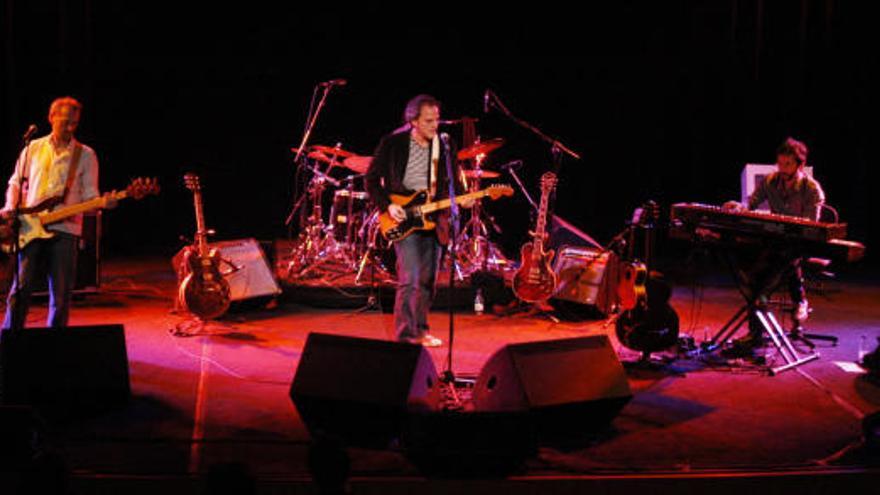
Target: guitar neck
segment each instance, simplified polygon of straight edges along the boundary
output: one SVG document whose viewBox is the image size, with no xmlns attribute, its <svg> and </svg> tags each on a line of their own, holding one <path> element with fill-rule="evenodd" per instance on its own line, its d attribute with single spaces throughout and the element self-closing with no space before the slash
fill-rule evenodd
<svg viewBox="0 0 880 495">
<path fill-rule="evenodd" d="M 208 256 L 207 235 L 207 231 L 205 227 L 204 214 L 201 190 L 199 189 L 193 191 L 193 196 L 195 212 L 197 230 L 195 235 L 199 254 L 200 257 L 204 258 Z"/>
<path fill-rule="evenodd" d="M 88 211 L 105 207 L 107 203 L 107 197 L 100 196 L 90 200 L 76 204 L 60 208 L 56 210 L 42 214 L 39 217 L 43 224 L 48 224 L 60 221 L 78 214 Z M 123 199 L 127 197 L 127 191 L 123 191 L 111 194 L 112 199 L 119 200 Z"/>
<path fill-rule="evenodd" d="M 452 202 L 449 198 L 423 204 L 419 207 L 422 213 L 425 214 L 445 209 L 450 208 Z M 459 204 L 472 199 L 478 199 L 489 195 L 488 190 L 483 190 L 456 196 L 455 203 Z"/>
</svg>

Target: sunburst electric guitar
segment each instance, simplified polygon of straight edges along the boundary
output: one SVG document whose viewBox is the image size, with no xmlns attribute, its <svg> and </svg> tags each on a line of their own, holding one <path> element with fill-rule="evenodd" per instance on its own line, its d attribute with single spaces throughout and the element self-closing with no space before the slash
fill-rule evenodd
<svg viewBox="0 0 880 495">
<path fill-rule="evenodd" d="M 35 206 L 21 209 L 18 218 L 19 223 L 18 248 L 22 249 L 33 240 L 51 238 L 54 234 L 45 227 L 81 213 L 93 210 L 105 208 L 111 200 L 118 201 L 128 198 L 140 199 L 149 194 L 158 194 L 159 188 L 156 178 L 135 178 L 123 191 L 114 191 L 87 201 L 62 207 L 48 211 L 60 202 L 60 198 L 50 198 Z M 5 252 L 12 252 L 14 246 L 12 237 L 0 238 L 0 244 Z M 11 232 L 10 228 L 2 231 Z"/>
<path fill-rule="evenodd" d="M 398 241 L 406 237 L 416 230 L 433 230 L 437 223 L 427 216 L 438 211 L 450 208 L 452 203 L 450 199 L 445 199 L 431 202 L 427 201 L 428 196 L 427 191 L 423 190 L 408 196 L 390 194 L 391 202 L 404 208 L 406 217 L 403 221 L 399 222 L 392 218 L 390 214 L 386 211 L 379 215 L 379 227 L 383 237 L 391 241 Z M 502 196 L 509 196 L 513 195 L 513 189 L 506 185 L 492 185 L 483 190 L 456 196 L 456 203 L 461 204 L 468 201 L 486 197 L 496 200 Z"/>
<path fill-rule="evenodd" d="M 515 274 L 513 281 L 513 292 L 521 300 L 527 302 L 538 302 L 546 300 L 554 294 L 557 286 L 557 278 L 550 265 L 554 254 L 553 250 L 544 251 L 544 243 L 547 237 L 546 230 L 546 219 L 550 196 L 556 185 L 557 179 L 555 173 L 547 172 L 541 177 L 541 199 L 537 216 L 536 227 L 532 234 L 532 241 L 523 245 L 521 249 L 521 266 Z"/>
<path fill-rule="evenodd" d="M 207 241 L 208 231 L 205 226 L 201 189 L 199 177 L 194 174 L 186 174 L 184 178 L 186 187 L 192 191 L 195 210 L 196 224 L 195 245 L 186 250 L 184 260 L 188 273 L 183 279 L 178 290 L 179 301 L 186 310 L 202 319 L 209 319 L 216 318 L 224 314 L 228 309 L 231 301 L 229 284 L 223 277 L 219 269 L 220 258 L 216 249 L 210 249 Z"/>
</svg>

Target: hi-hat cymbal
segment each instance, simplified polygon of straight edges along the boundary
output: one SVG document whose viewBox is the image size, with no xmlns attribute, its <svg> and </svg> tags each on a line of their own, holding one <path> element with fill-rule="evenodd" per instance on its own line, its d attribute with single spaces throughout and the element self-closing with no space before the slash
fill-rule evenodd
<svg viewBox="0 0 880 495">
<path fill-rule="evenodd" d="M 500 175 L 498 172 L 480 169 L 473 169 L 471 170 L 463 170 L 462 173 L 465 177 L 470 178 L 486 178 L 488 179 L 500 177 Z"/>
<path fill-rule="evenodd" d="M 356 155 L 343 159 L 343 165 L 347 168 L 360 174 L 365 174 L 369 167 L 373 157 L 371 156 L 362 156 Z"/>
<path fill-rule="evenodd" d="M 328 155 L 346 158 L 349 157 L 356 156 L 356 154 L 352 152 L 347 151 L 337 147 L 333 147 L 321 145 L 313 145 L 309 148 L 314 151 L 319 151 L 324 153 Z"/>
<path fill-rule="evenodd" d="M 459 151 L 456 157 L 460 160 L 464 160 L 474 158 L 482 154 L 487 154 L 505 144 L 503 138 L 495 138 L 488 140 L 479 142 L 472 145 Z"/>
</svg>

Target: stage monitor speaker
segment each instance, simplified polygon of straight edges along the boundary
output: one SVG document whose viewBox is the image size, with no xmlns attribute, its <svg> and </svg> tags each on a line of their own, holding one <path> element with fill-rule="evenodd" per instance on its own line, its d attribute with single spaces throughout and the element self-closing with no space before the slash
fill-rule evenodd
<svg viewBox="0 0 880 495">
<path fill-rule="evenodd" d="M 28 466 L 31 462 L 44 441 L 44 432 L 32 408 L 28 406 L 0 406 L 0 473 L 19 470 Z"/>
<path fill-rule="evenodd" d="M 0 378 L 2 382 L 3 404 L 27 404 L 35 406 L 46 414 L 71 415 L 93 412 L 127 402 L 130 396 L 129 374 L 124 329 L 121 324 L 91 326 L 77 326 L 58 329 L 46 328 L 28 328 L 17 331 L 3 331 L 0 346 Z"/>
<path fill-rule="evenodd" d="M 349 445 L 383 448 L 400 435 L 408 413 L 412 411 L 429 411 L 438 409 L 441 397 L 436 369 L 428 351 L 419 345 L 318 333 L 309 333 L 290 390 L 290 396 L 310 434 L 314 437 L 322 434 L 334 436 Z"/>
<path fill-rule="evenodd" d="M 557 275 L 558 285 L 553 299 L 559 301 L 566 301 L 593 307 L 601 314 L 608 314 L 615 300 L 614 273 L 617 265 L 616 258 L 612 252 L 586 247 L 564 246 L 559 250 L 554 263 L 554 271 Z"/>
<path fill-rule="evenodd" d="M 474 404 L 477 411 L 499 412 L 510 411 L 528 411 L 534 421 L 539 441 L 545 444 L 558 444 L 575 443 L 587 438 L 605 428 L 632 397 L 625 372 L 607 336 L 599 335 L 567 339 L 510 344 L 497 351 L 484 366 L 477 380 L 474 391 Z"/>
<path fill-rule="evenodd" d="M 208 245 L 209 249 L 217 249 L 220 257 L 219 271 L 230 286 L 230 299 L 234 302 L 264 296 L 276 296 L 282 292 L 270 269 L 265 256 L 258 242 L 252 238 L 215 242 Z M 178 274 L 181 274 L 182 265 L 186 248 L 181 249 L 174 257 L 172 263 Z"/>
</svg>

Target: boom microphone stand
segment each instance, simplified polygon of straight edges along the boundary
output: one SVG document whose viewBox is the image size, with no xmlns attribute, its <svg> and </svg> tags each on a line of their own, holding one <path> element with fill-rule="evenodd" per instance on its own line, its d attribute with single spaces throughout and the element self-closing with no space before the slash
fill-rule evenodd
<svg viewBox="0 0 880 495">
<path fill-rule="evenodd" d="M 332 88 L 336 86 L 344 86 L 348 82 L 344 79 L 334 79 L 329 81 L 319 83 L 313 90 L 309 114 L 307 117 L 307 124 L 299 146 L 296 151 L 294 162 L 299 165 L 304 151 L 319 116 L 325 105 L 328 96 Z M 285 221 L 286 226 L 290 225 L 295 215 L 299 201 L 294 201 L 294 205 Z M 314 103 L 318 90 L 324 90 L 316 107 Z"/>
</svg>

